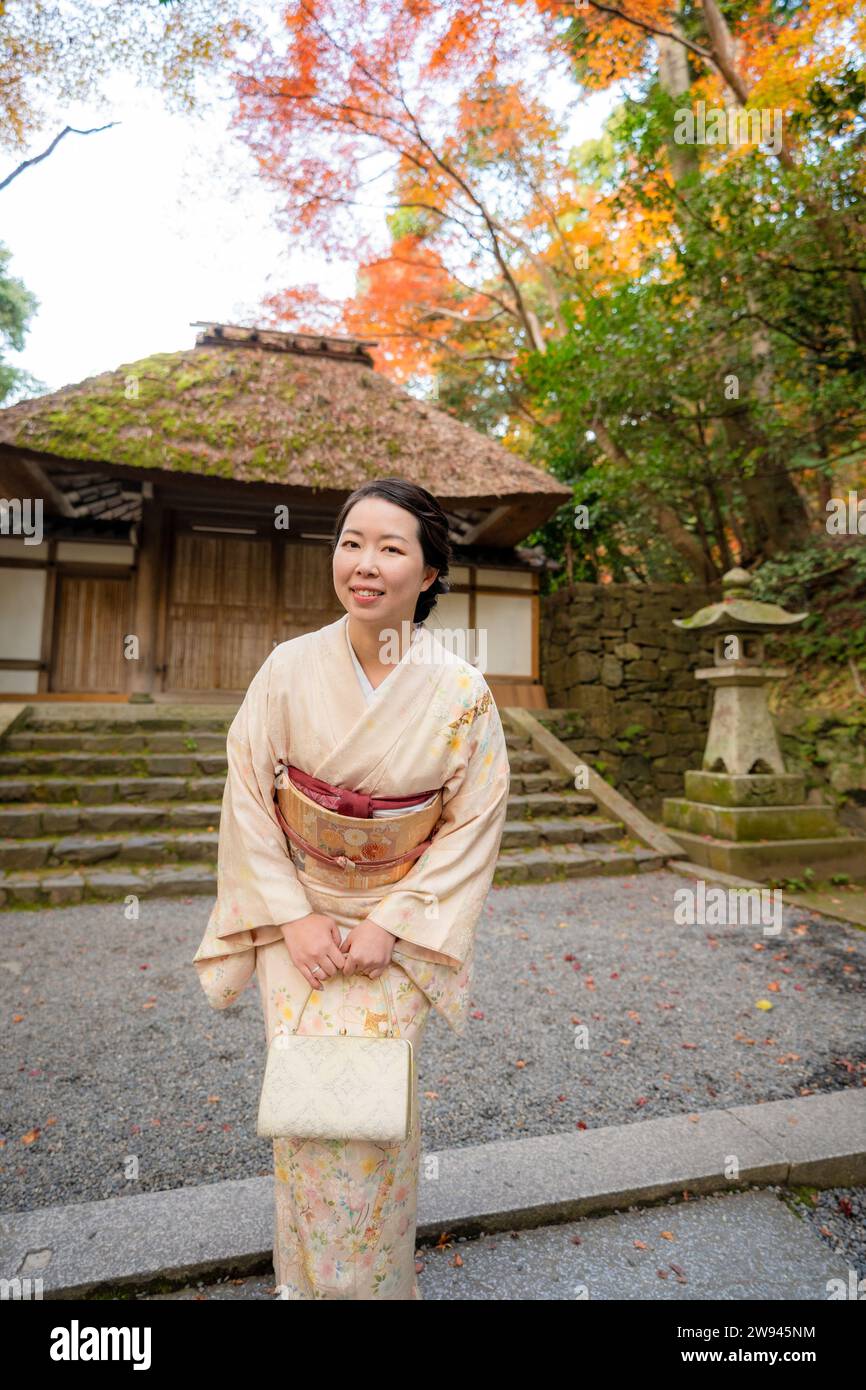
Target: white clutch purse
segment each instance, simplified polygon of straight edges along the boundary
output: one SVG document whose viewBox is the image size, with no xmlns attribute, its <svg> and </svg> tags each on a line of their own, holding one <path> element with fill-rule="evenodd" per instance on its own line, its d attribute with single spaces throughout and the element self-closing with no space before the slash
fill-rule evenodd
<svg viewBox="0 0 866 1390">
<path fill-rule="evenodd" d="M 412 1101 L 415 1078 L 414 1047 L 410 1040 L 394 1035 L 394 1027 L 381 1021 L 379 1037 L 348 1035 L 344 1030 L 334 1036 L 296 1035 L 303 1011 L 294 1030 L 282 1024 L 269 1045 L 257 1121 L 257 1134 L 262 1137 L 290 1137 L 324 1139 L 363 1139 L 392 1145 L 410 1138 Z M 396 1019 L 384 971 L 381 977 L 389 1019 Z"/>
</svg>

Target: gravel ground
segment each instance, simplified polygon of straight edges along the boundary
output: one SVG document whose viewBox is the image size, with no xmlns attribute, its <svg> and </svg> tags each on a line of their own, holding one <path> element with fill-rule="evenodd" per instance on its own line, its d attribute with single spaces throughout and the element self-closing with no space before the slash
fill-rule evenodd
<svg viewBox="0 0 866 1390">
<path fill-rule="evenodd" d="M 603 877 L 492 889 L 479 924 L 474 993 L 467 1033 L 460 1039 L 433 1013 L 419 1047 L 418 1062 L 424 1147 L 434 1149 L 643 1119 L 859 1086 L 866 1081 L 863 997 L 866 933 L 801 909 L 786 908 L 781 933 L 765 937 L 760 926 L 683 926 L 674 922 L 674 893 L 692 882 L 665 870 L 628 879 Z M 210 898 L 143 901 L 140 922 L 125 921 L 122 903 L 0 914 L 0 972 L 8 1042 L 3 1052 L 2 1210 L 17 1210 L 271 1173 L 271 1143 L 255 1136 L 255 1116 L 264 1062 L 264 1034 L 256 982 L 225 1012 L 209 1008 L 191 964 L 211 906 Z M 833 1193 L 819 1195 L 818 1224 L 858 1229 L 863 1253 L 863 1192 L 841 1193 L 855 1215 L 846 1217 Z M 588 1026 L 587 1046 L 576 1047 L 577 1024 Z"/>
</svg>

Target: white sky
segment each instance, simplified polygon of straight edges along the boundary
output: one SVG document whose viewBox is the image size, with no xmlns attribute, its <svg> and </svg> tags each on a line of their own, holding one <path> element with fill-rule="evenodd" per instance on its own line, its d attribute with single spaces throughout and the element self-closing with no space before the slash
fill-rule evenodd
<svg viewBox="0 0 866 1390">
<path fill-rule="evenodd" d="M 49 158 L 20 175 L 0 196 L 0 237 L 12 254 L 7 273 L 23 280 L 40 302 L 22 353 L 7 352 L 10 364 L 30 370 L 50 391 L 156 352 L 172 352 L 193 346 L 196 330 L 188 325 L 194 320 L 255 321 L 262 298 L 288 285 L 316 280 L 328 294 L 345 298 L 355 291 L 354 265 L 335 265 L 294 251 L 272 222 L 279 195 L 258 181 L 251 154 L 227 125 L 233 109 L 231 94 L 212 89 L 211 109 L 202 117 L 168 113 L 159 93 L 138 88 L 132 79 L 119 73 L 106 88 L 111 99 L 107 107 L 67 106 L 57 112 L 57 123 L 34 140 L 25 155 L 0 154 L 2 177 L 24 158 L 41 152 L 65 124 L 86 128 L 117 120 L 120 124 L 97 135 L 67 135 Z M 602 93 L 576 112 L 569 131 L 573 144 L 597 135 L 614 97 Z"/>
</svg>

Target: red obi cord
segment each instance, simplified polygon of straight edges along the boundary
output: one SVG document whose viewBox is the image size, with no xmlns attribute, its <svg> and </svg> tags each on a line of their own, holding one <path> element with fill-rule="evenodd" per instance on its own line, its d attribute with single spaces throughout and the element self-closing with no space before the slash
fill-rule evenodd
<svg viewBox="0 0 866 1390">
<path fill-rule="evenodd" d="M 439 788 L 399 798 L 375 797 L 330 784 L 323 780 L 314 777 L 293 766 L 284 765 L 292 783 L 318 804 L 336 813 L 355 818 L 371 818 L 374 810 L 388 810 L 409 807 L 423 802 L 438 792 Z"/>
</svg>

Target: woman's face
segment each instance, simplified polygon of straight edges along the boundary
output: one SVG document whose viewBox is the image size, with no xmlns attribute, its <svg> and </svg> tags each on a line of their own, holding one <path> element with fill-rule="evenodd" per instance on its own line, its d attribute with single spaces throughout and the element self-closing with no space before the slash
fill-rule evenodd
<svg viewBox="0 0 866 1390">
<path fill-rule="evenodd" d="M 413 619 L 418 595 L 433 583 L 438 572 L 434 567 L 425 565 L 416 519 L 412 513 L 386 499 L 373 496 L 361 500 L 352 507 L 345 520 L 333 557 L 334 587 L 340 602 L 355 622 L 368 624 L 377 632 L 393 627 L 400 634 L 400 621 Z M 376 590 L 376 596 L 366 600 L 359 591 Z"/>
</svg>

